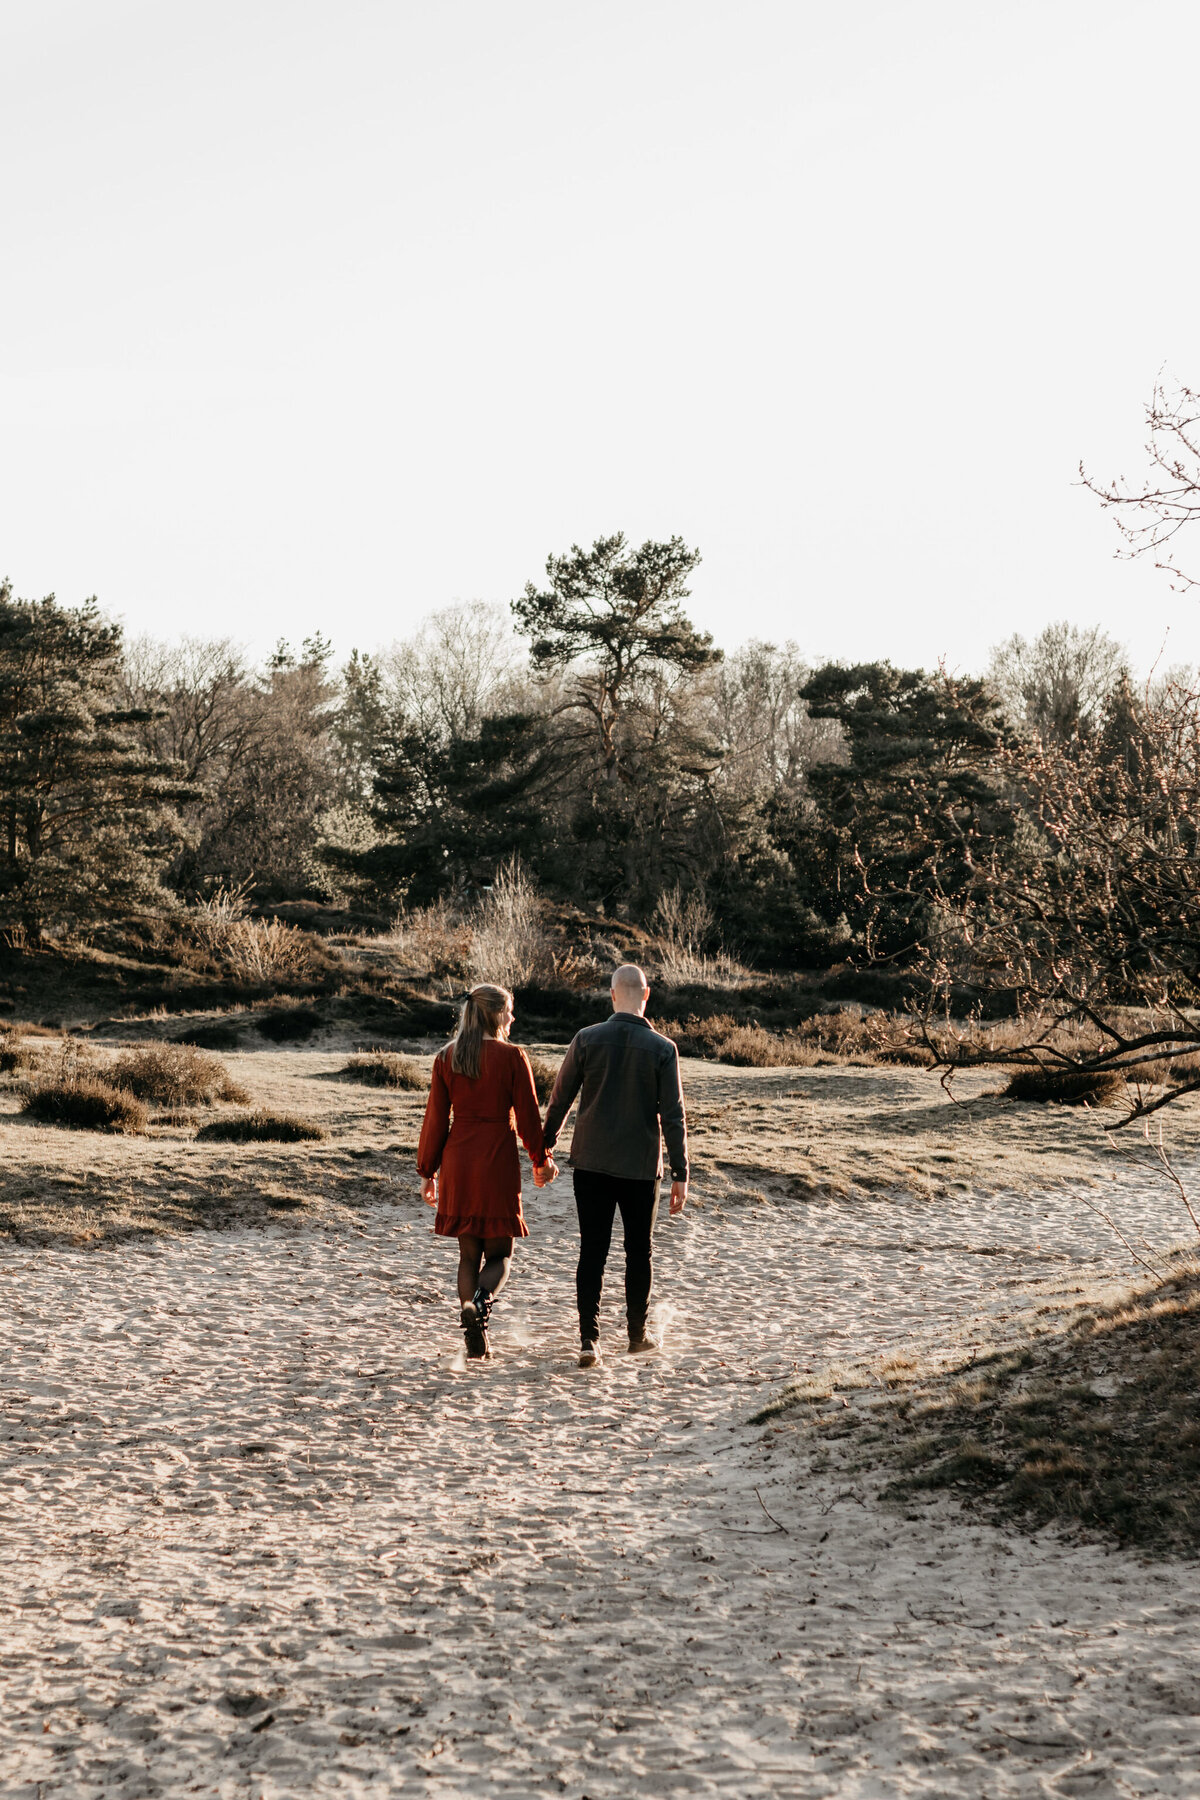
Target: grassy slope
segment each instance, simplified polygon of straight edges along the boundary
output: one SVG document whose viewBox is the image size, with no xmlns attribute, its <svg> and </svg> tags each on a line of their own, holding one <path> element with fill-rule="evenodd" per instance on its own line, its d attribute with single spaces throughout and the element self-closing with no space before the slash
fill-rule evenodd
<svg viewBox="0 0 1200 1800">
<path fill-rule="evenodd" d="M 919 1369 L 900 1357 L 875 1372 L 891 1393 L 869 1398 L 869 1411 L 857 1411 L 840 1388 L 863 1390 L 861 1374 L 811 1383 L 808 1394 L 783 1397 L 757 1418 L 767 1424 L 793 1413 L 832 1449 L 838 1439 L 854 1466 L 891 1469 L 885 1494 L 901 1502 L 938 1489 L 948 1491 L 979 1516 L 1035 1529 L 1050 1524 L 1098 1533 L 1149 1553 L 1192 1556 L 1200 1553 L 1200 1267 L 1181 1259 L 1170 1276 L 1129 1291 L 1113 1303 L 1061 1312 L 1030 1341 L 947 1368 Z"/>
</svg>

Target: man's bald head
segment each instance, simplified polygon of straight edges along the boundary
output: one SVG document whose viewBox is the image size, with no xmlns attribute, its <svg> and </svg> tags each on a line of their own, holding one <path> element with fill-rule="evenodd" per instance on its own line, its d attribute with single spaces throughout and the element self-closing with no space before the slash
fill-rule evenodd
<svg viewBox="0 0 1200 1800">
<path fill-rule="evenodd" d="M 613 973 L 611 984 L 613 1006 L 616 1010 L 640 1014 L 644 1012 L 649 993 L 649 985 L 643 970 L 636 965 L 626 964 L 618 967 Z"/>
</svg>

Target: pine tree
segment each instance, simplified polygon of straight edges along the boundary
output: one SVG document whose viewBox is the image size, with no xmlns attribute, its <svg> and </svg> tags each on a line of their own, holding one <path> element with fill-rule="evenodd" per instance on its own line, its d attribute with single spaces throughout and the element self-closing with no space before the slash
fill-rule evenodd
<svg viewBox="0 0 1200 1800">
<path fill-rule="evenodd" d="M 877 664 L 848 667 L 832 663 L 817 671 L 800 691 L 814 719 L 836 720 L 843 733 L 845 761 L 818 765 L 808 772 L 810 799 L 780 814 L 776 832 L 805 881 L 813 904 L 831 926 L 844 914 L 853 935 L 869 953 L 893 953 L 915 947 L 935 905 L 962 903 L 979 885 L 983 869 L 1012 836 L 1017 810 L 995 775 L 994 758 L 1011 737 L 994 697 L 982 681 Z"/>
<path fill-rule="evenodd" d="M 696 630 L 683 610 L 689 577 L 701 558 L 678 537 L 633 548 L 620 533 L 547 560 L 547 588 L 528 585 L 512 607 L 519 629 L 530 639 L 533 668 L 558 683 L 549 713 L 564 783 L 561 800 L 577 885 L 645 907 L 664 887 L 691 874 L 697 845 L 717 830 L 711 781 L 722 759 L 708 716 L 699 703 L 698 683 L 723 657 L 708 634 Z"/>
<path fill-rule="evenodd" d="M 147 714 L 120 707 L 121 627 L 102 619 L 94 599 L 75 609 L 60 607 L 52 595 L 38 602 L 14 599 L 10 583 L 0 584 L 0 920 L 10 927 L 21 926 L 35 940 L 50 923 L 86 921 L 163 899 L 156 875 L 182 835 L 176 804 L 191 794 L 172 766 L 150 758 L 138 744 L 132 728 Z"/>
</svg>

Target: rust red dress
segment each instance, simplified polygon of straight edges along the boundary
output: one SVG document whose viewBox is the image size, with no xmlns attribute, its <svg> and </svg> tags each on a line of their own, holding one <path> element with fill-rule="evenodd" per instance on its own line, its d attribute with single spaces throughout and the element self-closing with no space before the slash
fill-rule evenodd
<svg viewBox="0 0 1200 1800">
<path fill-rule="evenodd" d="M 455 1237 L 466 1234 L 483 1238 L 525 1237 L 528 1233 L 521 1209 L 521 1182 L 517 1132 L 537 1167 L 546 1160 L 540 1113 L 530 1064 L 524 1050 L 495 1038 L 483 1039 L 480 1076 L 473 1080 L 451 1069 L 449 1051 L 434 1060 L 430 1091 L 418 1149 L 418 1171 L 424 1179 L 440 1173 L 435 1233 Z"/>
</svg>

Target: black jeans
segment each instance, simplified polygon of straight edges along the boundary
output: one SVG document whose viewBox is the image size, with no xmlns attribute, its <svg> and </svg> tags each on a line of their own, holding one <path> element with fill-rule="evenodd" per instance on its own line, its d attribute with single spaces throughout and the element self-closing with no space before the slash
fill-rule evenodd
<svg viewBox="0 0 1200 1800">
<path fill-rule="evenodd" d="M 598 1340 L 601 1296 L 615 1213 L 619 1207 L 624 1230 L 626 1307 L 630 1338 L 640 1337 L 645 1330 L 652 1283 L 652 1235 L 658 1207 L 658 1181 L 626 1179 L 581 1169 L 573 1170 L 573 1182 L 582 1244 L 577 1271 L 577 1295 L 582 1343 Z"/>
</svg>

